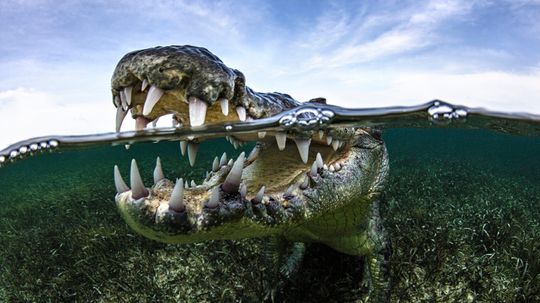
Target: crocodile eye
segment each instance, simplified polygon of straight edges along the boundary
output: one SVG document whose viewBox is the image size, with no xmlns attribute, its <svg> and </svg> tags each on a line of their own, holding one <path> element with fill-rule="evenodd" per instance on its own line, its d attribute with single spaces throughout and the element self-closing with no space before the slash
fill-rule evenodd
<svg viewBox="0 0 540 303">
<path fill-rule="evenodd" d="M 163 67 L 159 67 L 158 70 L 160 73 L 163 73 L 164 69 Z"/>
</svg>

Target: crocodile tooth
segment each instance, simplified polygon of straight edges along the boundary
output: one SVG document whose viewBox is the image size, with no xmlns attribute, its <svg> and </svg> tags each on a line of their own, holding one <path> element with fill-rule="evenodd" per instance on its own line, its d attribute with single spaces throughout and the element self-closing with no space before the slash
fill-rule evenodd
<svg viewBox="0 0 540 303">
<path fill-rule="evenodd" d="M 328 146 L 329 145 L 332 143 L 332 137 L 328 135 L 327 136 L 326 141 Z"/>
<path fill-rule="evenodd" d="M 141 131 L 145 129 L 149 122 L 146 118 L 142 117 L 137 117 L 135 121 L 135 127 L 136 131 Z"/>
<path fill-rule="evenodd" d="M 234 163 L 228 175 L 222 185 L 222 189 L 226 192 L 231 193 L 237 192 L 241 181 L 242 173 L 244 165 L 245 158 L 245 154 L 246 153 L 242 152 Z"/>
<path fill-rule="evenodd" d="M 238 149 L 239 145 L 240 144 L 236 141 L 233 141 L 233 145 L 234 149 Z"/>
<path fill-rule="evenodd" d="M 218 157 L 215 157 L 213 161 L 212 167 L 212 171 L 215 172 L 217 172 L 218 171 L 220 167 Z"/>
<path fill-rule="evenodd" d="M 317 165 L 316 161 L 314 161 L 311 167 L 310 171 L 310 175 L 313 177 L 317 176 Z"/>
<path fill-rule="evenodd" d="M 213 188 L 209 199 L 207 203 L 207 207 L 212 208 L 216 208 L 218 205 L 220 196 L 219 187 L 220 186 L 217 186 Z"/>
<path fill-rule="evenodd" d="M 125 144 L 124 146 L 126 150 L 129 150 L 131 146 L 130 144 Z"/>
<path fill-rule="evenodd" d="M 124 88 L 124 94 L 126 101 L 127 105 L 130 106 L 132 102 L 132 86 L 129 86 Z"/>
<path fill-rule="evenodd" d="M 336 139 L 337 140 L 333 140 L 332 145 L 332 149 L 333 147 L 334 151 L 338 151 L 336 150 L 338 149 L 340 145 L 340 141 Z"/>
<path fill-rule="evenodd" d="M 120 107 L 122 105 L 120 100 L 119 96 L 115 96 L 114 95 L 113 102 L 115 106 L 116 107 Z"/>
<path fill-rule="evenodd" d="M 339 162 L 337 163 L 335 163 L 334 166 L 336 171 L 339 171 L 341 168 L 341 166 Z"/>
<path fill-rule="evenodd" d="M 230 159 L 229 160 L 227 164 L 228 166 L 232 166 L 234 162 L 232 158 Z"/>
<path fill-rule="evenodd" d="M 163 96 L 164 92 L 163 90 L 153 85 L 151 85 L 146 97 L 145 104 L 144 102 L 143 115 L 146 115 L 145 116 L 150 114 L 154 107 L 160 99 Z"/>
<path fill-rule="evenodd" d="M 244 198 L 246 196 L 247 192 L 247 188 L 246 184 L 242 183 L 240 186 L 239 192 L 242 198 Z"/>
<path fill-rule="evenodd" d="M 328 170 L 328 166 L 325 164 L 323 164 L 323 168 L 324 170 Z"/>
<path fill-rule="evenodd" d="M 295 139 L 295 142 L 297 146 L 300 156 L 303 162 L 303 163 L 307 163 L 309 155 L 309 148 L 311 141 L 311 139 Z"/>
<path fill-rule="evenodd" d="M 335 168 L 333 164 L 330 164 L 329 169 L 330 172 L 335 172 Z"/>
<path fill-rule="evenodd" d="M 188 142 L 186 141 L 180 141 L 180 145 L 181 155 L 184 156 L 187 148 Z"/>
<path fill-rule="evenodd" d="M 321 139 L 321 141 L 324 135 L 324 131 L 323 130 L 319 130 L 318 133 L 319 139 Z"/>
<path fill-rule="evenodd" d="M 120 132 L 121 127 L 124 120 L 127 114 L 127 111 L 124 111 L 122 107 L 120 105 L 117 109 L 116 118 L 116 124 L 115 128 L 116 132 Z"/>
<path fill-rule="evenodd" d="M 129 108 L 129 106 L 128 106 L 124 90 L 121 90 L 119 93 L 122 105 L 122 106 L 124 109 L 124 111 L 127 111 Z"/>
<path fill-rule="evenodd" d="M 286 140 L 287 138 L 286 133 L 282 132 L 277 132 L 275 135 L 276 140 L 278 147 L 279 150 L 284 150 L 286 146 Z"/>
<path fill-rule="evenodd" d="M 320 153 L 317 153 L 316 160 L 317 166 L 318 168 L 322 168 L 324 165 L 324 163 L 322 157 Z"/>
<path fill-rule="evenodd" d="M 258 137 L 259 139 L 263 139 L 266 135 L 266 131 L 261 131 L 259 132 L 258 133 Z"/>
<path fill-rule="evenodd" d="M 262 186 L 258 192 L 253 200 L 254 203 L 261 203 L 263 199 L 265 190 L 265 186 Z"/>
<path fill-rule="evenodd" d="M 115 165 L 114 168 L 114 180 L 117 193 L 119 193 L 119 194 L 124 192 L 129 191 L 129 188 L 124 181 L 117 165 Z"/>
<path fill-rule="evenodd" d="M 153 173 L 154 183 L 155 184 L 164 179 L 165 179 L 165 177 L 162 168 L 161 162 L 159 157 L 157 157 L 156 161 L 156 165 Z"/>
<path fill-rule="evenodd" d="M 300 189 L 304 190 L 308 188 L 309 186 L 309 178 L 306 176 L 305 176 L 303 181 L 300 185 Z"/>
<path fill-rule="evenodd" d="M 188 181 L 186 181 L 188 180 L 184 181 L 184 188 L 188 189 L 189 187 Z"/>
<path fill-rule="evenodd" d="M 197 186 L 194 180 L 191 180 L 190 186 L 192 187 L 196 187 Z"/>
<path fill-rule="evenodd" d="M 250 153 L 247 159 L 248 162 L 252 162 L 256 160 L 258 157 L 260 150 L 257 146 L 255 146 Z"/>
<path fill-rule="evenodd" d="M 169 202 L 169 208 L 177 212 L 181 212 L 185 210 L 185 205 L 183 201 L 184 188 L 183 179 L 181 178 L 176 180 L 176 183 L 173 189 Z"/>
<path fill-rule="evenodd" d="M 131 181 L 132 194 L 132 198 L 135 200 L 145 197 L 147 197 L 149 193 L 148 191 L 144 185 L 141 177 L 139 171 L 137 164 L 135 159 L 133 159 L 131 163 L 130 177 Z"/>
<path fill-rule="evenodd" d="M 172 122 L 172 127 L 178 127 L 179 124 L 177 120 L 173 117 Z"/>
<path fill-rule="evenodd" d="M 193 126 L 199 126 L 204 124 L 207 110 L 207 104 L 203 101 L 196 97 L 192 96 L 188 98 L 189 104 L 189 111 L 190 125 Z"/>
<path fill-rule="evenodd" d="M 148 81 L 145 79 L 143 79 L 141 86 L 141 91 L 143 91 L 147 88 L 148 84 Z"/>
<path fill-rule="evenodd" d="M 238 116 L 240 120 L 241 121 L 245 121 L 246 119 L 246 109 L 244 107 L 240 106 L 238 106 L 237 108 L 236 106 L 236 111 Z"/>
<path fill-rule="evenodd" d="M 229 103 L 228 99 L 224 98 L 223 98 L 219 100 L 222 112 L 224 116 L 226 116 L 228 115 Z"/>
<path fill-rule="evenodd" d="M 191 142 L 190 142 L 187 147 L 188 155 L 189 162 L 191 166 L 194 166 L 199 146 L 198 144 Z"/>
<path fill-rule="evenodd" d="M 224 152 L 221 157 L 220 160 L 219 165 L 221 166 L 219 167 L 226 165 L 227 163 L 227 156 L 226 152 Z"/>
<path fill-rule="evenodd" d="M 286 189 L 285 195 L 292 195 L 294 189 L 294 185 L 290 185 L 287 190 Z"/>
</svg>

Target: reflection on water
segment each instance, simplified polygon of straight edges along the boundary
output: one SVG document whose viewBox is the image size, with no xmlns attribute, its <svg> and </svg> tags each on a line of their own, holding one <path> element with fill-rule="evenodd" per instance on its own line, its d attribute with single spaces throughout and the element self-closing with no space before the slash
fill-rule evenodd
<svg viewBox="0 0 540 303">
<path fill-rule="evenodd" d="M 241 152 L 222 139 L 204 141 L 200 147 L 196 166 L 191 169 L 186 158 L 180 157 L 178 142 L 142 143 L 133 145 L 128 151 L 122 146 L 105 146 L 106 140 L 94 145 L 79 145 L 61 138 L 50 138 L 26 144 L 26 155 L 38 150 L 40 141 L 50 145 L 56 140 L 62 153 L 44 153 L 0 168 L 0 302 L 95 301 L 119 302 L 194 301 L 260 301 L 272 270 L 263 257 L 268 245 L 266 239 L 201 243 L 189 245 L 165 245 L 136 236 L 121 219 L 114 206 L 113 165 L 118 164 L 123 172 L 128 170 L 129 159 L 137 157 L 144 181 L 150 185 L 155 156 L 161 157 L 165 174 L 170 178 L 181 176 L 199 182 L 214 158 L 224 151 L 233 157 Z M 383 215 L 393 243 L 393 302 L 531 302 L 540 301 L 540 144 L 537 121 L 509 119 L 503 115 L 489 117 L 442 108 L 434 109 L 432 104 L 410 112 L 395 110 L 386 116 L 367 114 L 360 121 L 337 110 L 333 123 L 382 125 L 387 128 L 383 136 L 389 151 L 391 172 L 387 187 Z M 356 297 L 362 289 L 359 284 L 363 274 L 358 257 L 344 256 L 320 245 L 311 245 L 299 279 L 288 284 L 286 290 L 290 302 L 309 302 L 346 301 Z M 437 124 L 446 113 L 453 120 L 466 119 L 465 123 Z M 78 150 L 62 149 L 62 143 L 77 145 Z M 177 130 L 156 134 L 171 137 Z M 128 135 L 121 143 L 139 138 Z"/>
</svg>

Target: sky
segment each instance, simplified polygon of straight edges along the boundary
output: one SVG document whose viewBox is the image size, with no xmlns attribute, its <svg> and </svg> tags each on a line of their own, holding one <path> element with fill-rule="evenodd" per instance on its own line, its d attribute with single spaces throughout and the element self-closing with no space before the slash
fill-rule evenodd
<svg viewBox="0 0 540 303">
<path fill-rule="evenodd" d="M 248 86 L 260 92 L 276 91 L 290 94 L 298 100 L 305 101 L 315 97 L 326 97 L 329 103 L 354 108 L 420 104 L 437 98 L 457 104 L 503 111 L 540 113 L 540 0 L 488 1 L 461 0 L 395 1 L 291 1 L 284 0 L 202 1 L 187 0 L 121 1 L 1 0 L 0 6 L 0 149 L 12 143 L 31 137 L 54 134 L 78 134 L 114 131 L 115 112 L 110 91 L 110 78 L 117 62 L 126 52 L 162 45 L 187 44 L 205 47 L 222 59 L 226 65 L 241 70 L 246 76 Z M 133 124 L 126 120 L 123 130 L 133 129 Z"/>
</svg>

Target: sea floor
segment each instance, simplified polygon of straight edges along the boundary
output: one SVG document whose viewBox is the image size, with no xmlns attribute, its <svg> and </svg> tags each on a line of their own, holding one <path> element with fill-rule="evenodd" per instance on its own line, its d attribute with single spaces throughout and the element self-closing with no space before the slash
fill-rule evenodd
<svg viewBox="0 0 540 303">
<path fill-rule="evenodd" d="M 0 302 L 260 302 L 271 287 L 271 264 L 266 256 L 268 238 L 237 241 L 217 241 L 187 245 L 167 245 L 148 240 L 133 233 L 121 219 L 114 205 L 113 164 L 119 164 L 122 171 L 127 172 L 130 159 L 136 157 L 146 182 L 150 183 L 155 156 L 160 155 L 167 176 L 186 176 L 200 178 L 218 152 L 199 153 L 197 169 L 188 168 L 186 159 L 180 159 L 177 143 L 135 145 L 126 151 L 123 146 L 40 156 L 0 169 Z M 434 130 L 390 130 L 384 135 L 390 155 L 391 172 L 381 212 L 392 241 L 392 302 L 540 302 L 540 155 L 540 139 L 536 137 L 518 137 L 483 131 Z M 287 282 L 278 299 L 287 302 L 353 302 L 365 299 L 362 258 L 343 255 L 321 245 L 309 245 L 298 279 Z M 227 146 L 229 155 L 239 153 L 220 141 L 203 145 L 204 150 L 211 151 Z"/>
</svg>

